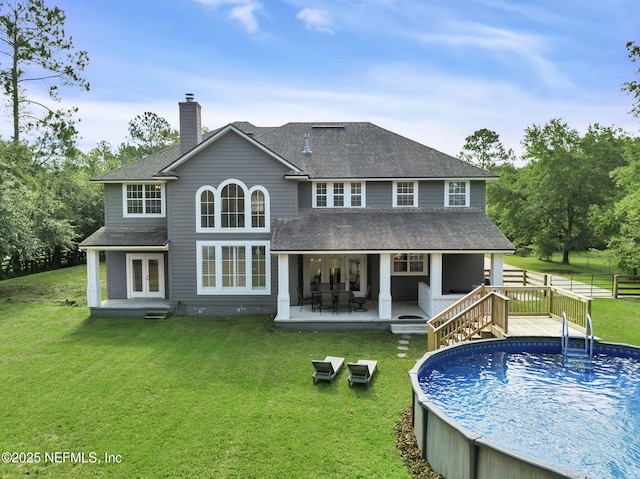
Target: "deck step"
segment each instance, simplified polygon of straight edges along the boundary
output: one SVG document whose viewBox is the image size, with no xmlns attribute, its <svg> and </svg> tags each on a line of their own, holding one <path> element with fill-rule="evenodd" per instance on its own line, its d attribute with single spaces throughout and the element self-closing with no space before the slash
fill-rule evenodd
<svg viewBox="0 0 640 479">
<path fill-rule="evenodd" d="M 162 319 L 166 319 L 168 315 L 169 311 L 167 310 L 153 310 L 151 311 L 147 311 L 146 316 L 145 314 L 145 319 L 152 319 L 157 320 Z"/>
<path fill-rule="evenodd" d="M 393 334 L 406 334 L 427 335 L 427 326 L 426 322 L 414 323 L 407 323 L 391 324 L 390 329 Z"/>
</svg>

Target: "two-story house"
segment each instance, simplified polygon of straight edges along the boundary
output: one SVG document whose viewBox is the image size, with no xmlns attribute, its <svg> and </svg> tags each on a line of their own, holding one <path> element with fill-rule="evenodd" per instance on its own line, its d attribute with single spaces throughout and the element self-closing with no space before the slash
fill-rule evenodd
<svg viewBox="0 0 640 479">
<path fill-rule="evenodd" d="M 350 290 L 357 296 L 368 293 L 368 311 L 332 318 L 336 324 L 367 323 L 384 328 L 398 319 L 394 304 L 412 304 L 424 319 L 438 313 L 485 280 L 484 265 L 485 255 L 491 259 L 490 283 L 502 284 L 503 255 L 514 251 L 514 247 L 485 214 L 486 182 L 497 178 L 494 174 L 367 122 L 291 123 L 276 127 L 259 127 L 240 121 L 201 135 L 201 106 L 189 95 L 180 105 L 180 144 L 109 172 L 93 180 L 104 184 L 105 225 L 81 243 L 87 254 L 88 278 L 87 298 L 92 315 L 144 315 L 149 310 L 175 309 L 179 314 L 216 316 L 248 314 L 274 314 L 276 323 L 301 326 L 323 315 L 325 322 L 331 314 L 311 311 L 311 306 L 299 307 L 299 296 L 308 297 L 324 283 Z M 106 296 L 100 286 L 100 254 L 106 258 Z"/>
</svg>

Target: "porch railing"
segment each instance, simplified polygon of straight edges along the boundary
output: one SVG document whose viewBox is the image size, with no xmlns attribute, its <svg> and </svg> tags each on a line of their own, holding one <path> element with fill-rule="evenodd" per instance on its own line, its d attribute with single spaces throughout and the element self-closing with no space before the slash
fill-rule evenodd
<svg viewBox="0 0 640 479">
<path fill-rule="evenodd" d="M 487 286 L 481 285 L 463 298 L 428 321 L 428 350 L 432 351 L 441 347 L 470 339 L 482 331 L 490 331 L 495 337 L 508 334 L 508 315 L 525 316 L 548 316 L 560 319 L 565 311 L 568 321 L 581 328 L 586 328 L 585 317 L 591 314 L 591 298 L 550 286 Z"/>
<path fill-rule="evenodd" d="M 484 286 L 481 286 L 439 314 L 428 322 L 428 329 L 427 338 L 429 352 L 441 347 L 471 339 L 483 331 L 491 331 L 492 335 L 498 334 L 503 335 L 508 333 L 508 308 L 509 298 L 495 291 L 487 291 Z"/>
</svg>

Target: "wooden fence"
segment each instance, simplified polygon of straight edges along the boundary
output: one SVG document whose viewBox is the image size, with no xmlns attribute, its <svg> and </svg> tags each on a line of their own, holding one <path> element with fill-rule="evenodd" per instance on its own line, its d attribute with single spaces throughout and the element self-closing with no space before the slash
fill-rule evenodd
<svg viewBox="0 0 640 479">
<path fill-rule="evenodd" d="M 640 296 L 640 276 L 631 276 L 617 275 L 614 277 L 613 290 L 613 297 L 617 298 L 623 296 Z"/>
</svg>

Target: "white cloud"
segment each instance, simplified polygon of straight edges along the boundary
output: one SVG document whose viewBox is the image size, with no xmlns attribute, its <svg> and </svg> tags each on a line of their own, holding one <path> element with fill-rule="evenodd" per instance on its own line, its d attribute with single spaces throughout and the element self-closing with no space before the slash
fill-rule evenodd
<svg viewBox="0 0 640 479">
<path fill-rule="evenodd" d="M 309 8 L 305 8 L 297 14 L 296 18 L 304 22 L 306 27 L 306 28 L 325 33 L 333 33 L 333 22 L 330 13 L 325 10 Z"/>
<path fill-rule="evenodd" d="M 255 33 L 259 31 L 259 26 L 256 13 L 263 9 L 262 4 L 256 0 L 195 0 L 199 3 L 217 9 L 219 8 L 228 9 L 227 16 L 232 19 L 239 21 L 249 33 Z"/>
</svg>

